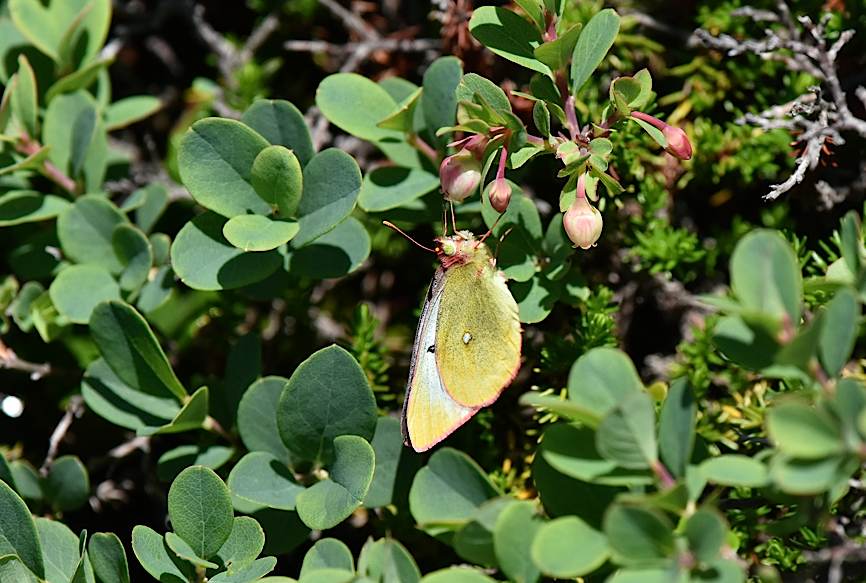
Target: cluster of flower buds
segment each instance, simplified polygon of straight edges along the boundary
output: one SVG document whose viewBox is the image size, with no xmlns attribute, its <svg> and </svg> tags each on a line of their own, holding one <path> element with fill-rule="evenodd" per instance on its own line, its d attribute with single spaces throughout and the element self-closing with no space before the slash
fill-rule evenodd
<svg viewBox="0 0 866 583">
<path fill-rule="evenodd" d="M 586 197 L 585 174 L 581 174 L 577 181 L 576 197 L 564 215 L 563 220 L 563 226 L 568 236 L 575 246 L 585 250 L 595 245 L 601 234 L 603 226 L 603 220 L 600 211 L 591 204 Z"/>
<path fill-rule="evenodd" d="M 660 130 L 664 137 L 667 144 L 665 150 L 672 155 L 681 160 L 687 160 L 691 159 L 693 153 L 691 144 L 685 132 L 680 128 L 668 124 L 650 115 L 637 111 L 633 111 L 630 116 L 645 122 Z"/>
<path fill-rule="evenodd" d="M 443 194 L 445 199 L 454 202 L 461 202 L 475 192 L 481 182 L 481 160 L 489 139 L 482 135 L 475 135 L 448 145 L 452 147 L 460 147 L 458 152 L 443 159 L 439 168 L 440 181 Z"/>
</svg>

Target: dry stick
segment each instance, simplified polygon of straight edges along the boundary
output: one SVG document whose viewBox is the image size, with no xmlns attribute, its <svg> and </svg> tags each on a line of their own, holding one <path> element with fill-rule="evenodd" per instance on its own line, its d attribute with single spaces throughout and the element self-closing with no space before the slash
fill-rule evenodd
<svg viewBox="0 0 866 583">
<path fill-rule="evenodd" d="M 384 38 L 372 40 L 346 43 L 341 45 L 319 40 L 289 40 L 282 45 L 286 50 L 296 52 L 325 52 L 335 55 L 340 55 L 362 51 L 370 52 L 379 50 L 398 51 L 407 53 L 414 52 L 425 52 L 431 50 L 438 50 L 441 46 L 441 41 L 437 39 L 399 39 Z"/>
<path fill-rule="evenodd" d="M 24 372 L 30 373 L 30 380 L 36 381 L 51 373 L 51 365 L 47 363 L 34 363 L 19 358 L 15 352 L 0 340 L 0 369 L 18 370 Z"/>
<path fill-rule="evenodd" d="M 79 395 L 75 395 L 70 398 L 66 411 L 58 424 L 52 433 L 49 440 L 49 447 L 44 461 L 39 471 L 43 477 L 47 476 L 56 456 L 60 444 L 65 437 L 74 419 L 80 417 L 84 411 L 83 398 Z"/>
</svg>

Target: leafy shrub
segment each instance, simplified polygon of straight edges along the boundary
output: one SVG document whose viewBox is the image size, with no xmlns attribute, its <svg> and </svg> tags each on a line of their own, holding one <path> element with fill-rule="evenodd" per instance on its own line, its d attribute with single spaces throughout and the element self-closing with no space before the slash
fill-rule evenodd
<svg viewBox="0 0 866 583">
<path fill-rule="evenodd" d="M 318 65 L 303 70 L 294 104 L 279 91 L 281 68 L 266 39 L 294 19 L 307 27 L 321 10 L 309 2 L 253 2 L 240 10 L 261 20 L 234 43 L 212 28 L 199 9 L 186 17 L 218 56 L 209 78 L 184 79 L 185 108 L 130 89 L 113 65 L 124 61 L 123 8 L 107 1 L 0 1 L 0 239 L 2 243 L 0 367 L 3 371 L 0 473 L 0 582 L 219 582 L 466 581 L 566 579 L 631 582 L 776 580 L 825 572 L 837 582 L 862 537 L 862 462 L 866 444 L 866 394 L 860 357 L 866 259 L 856 180 L 817 222 L 815 188 L 760 213 L 756 197 L 805 163 L 789 159 L 790 126 L 749 128 L 732 120 L 798 98 L 825 79 L 751 54 L 742 66 L 702 48 L 665 46 L 640 27 L 655 20 L 639 13 L 623 17 L 601 3 L 519 0 L 508 6 L 478 5 L 469 19 L 464 2 L 440 3 L 438 36 L 455 52 L 383 77 L 355 73 L 367 57 L 440 46 L 423 38 L 394 42 L 334 0 L 320 4 L 359 38 L 313 51 L 354 53 L 340 71 L 323 77 Z M 432 265 L 382 221 L 423 238 L 444 229 L 483 232 L 518 306 L 525 353 L 513 388 L 429 455 L 405 447 L 399 416 L 413 329 Z M 755 32 L 747 18 L 785 19 L 718 1 L 686 16 L 710 34 L 743 38 Z M 813 28 L 816 44 L 864 30 L 860 9 L 850 8 Z"/>
</svg>

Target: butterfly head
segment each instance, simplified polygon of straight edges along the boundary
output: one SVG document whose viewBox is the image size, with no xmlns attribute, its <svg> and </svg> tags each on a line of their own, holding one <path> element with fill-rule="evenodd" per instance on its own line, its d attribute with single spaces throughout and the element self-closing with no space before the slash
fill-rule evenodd
<svg viewBox="0 0 866 583">
<path fill-rule="evenodd" d="M 472 233 L 468 231 L 457 231 L 455 235 L 439 237 L 435 239 L 436 246 L 434 250 L 445 268 L 458 264 L 463 264 L 475 260 L 481 255 L 487 252 L 485 247 L 477 245 L 478 241 Z"/>
</svg>

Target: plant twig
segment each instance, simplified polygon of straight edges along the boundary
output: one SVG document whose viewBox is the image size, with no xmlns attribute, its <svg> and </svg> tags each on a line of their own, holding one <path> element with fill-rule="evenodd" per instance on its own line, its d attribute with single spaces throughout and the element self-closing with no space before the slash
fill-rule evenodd
<svg viewBox="0 0 866 583">
<path fill-rule="evenodd" d="M 67 433 L 74 419 L 79 417 L 83 414 L 84 410 L 83 398 L 79 395 L 75 395 L 70 398 L 66 411 L 49 438 L 49 447 L 44 461 L 39 471 L 43 477 L 47 475 L 56 457 L 60 445 Z"/>
<path fill-rule="evenodd" d="M 866 119 L 855 116 L 850 109 L 839 76 L 837 61 L 840 51 L 854 35 L 854 30 L 843 31 L 833 43 L 828 45 L 826 26 L 830 15 L 826 14 L 816 23 L 806 15 L 794 18 L 784 0 L 778 0 L 775 12 L 745 8 L 736 10 L 733 14 L 750 18 L 756 22 L 768 22 L 778 25 L 764 31 L 764 38 L 741 40 L 726 34 L 715 36 L 704 30 L 695 31 L 696 38 L 706 47 L 725 51 L 729 57 L 751 52 L 766 60 L 782 61 L 792 70 L 805 72 L 820 80 L 827 90 L 830 99 L 825 99 L 819 87 L 810 88 L 810 92 L 787 104 L 772 107 L 758 114 L 747 114 L 737 123 L 754 125 L 766 130 L 785 129 L 797 135 L 795 142 L 800 150 L 794 172 L 783 182 L 772 185 L 764 199 L 773 200 L 802 182 L 808 173 L 816 168 L 823 154 L 829 154 L 828 143 L 838 147 L 845 143 L 842 133 L 853 133 L 862 138 L 866 138 Z M 866 104 L 866 88 L 858 87 L 854 93 Z M 831 201 L 831 197 L 822 194 L 823 203 Z"/>
<path fill-rule="evenodd" d="M 78 192 L 76 182 L 48 160 L 42 162 L 42 171 L 45 176 L 69 193 L 74 195 Z M 16 149 L 21 153 L 30 156 L 38 152 L 42 147 L 39 143 L 33 140 L 29 136 L 25 136 L 17 142 Z"/>
<path fill-rule="evenodd" d="M 36 381 L 51 373 L 51 365 L 47 363 L 35 363 L 24 360 L 18 357 L 14 351 L 0 340 L 0 369 L 5 369 L 16 370 L 29 373 L 31 381 Z"/>
<path fill-rule="evenodd" d="M 441 46 L 441 41 L 437 39 L 414 39 L 381 38 L 356 42 L 350 42 L 343 44 L 336 44 L 325 41 L 315 40 L 289 40 L 282 45 L 286 50 L 296 52 L 326 52 L 337 56 L 355 53 L 359 51 L 371 52 L 379 50 L 394 51 L 407 53 L 414 52 L 425 52 L 431 50 L 438 50 Z"/>
</svg>

